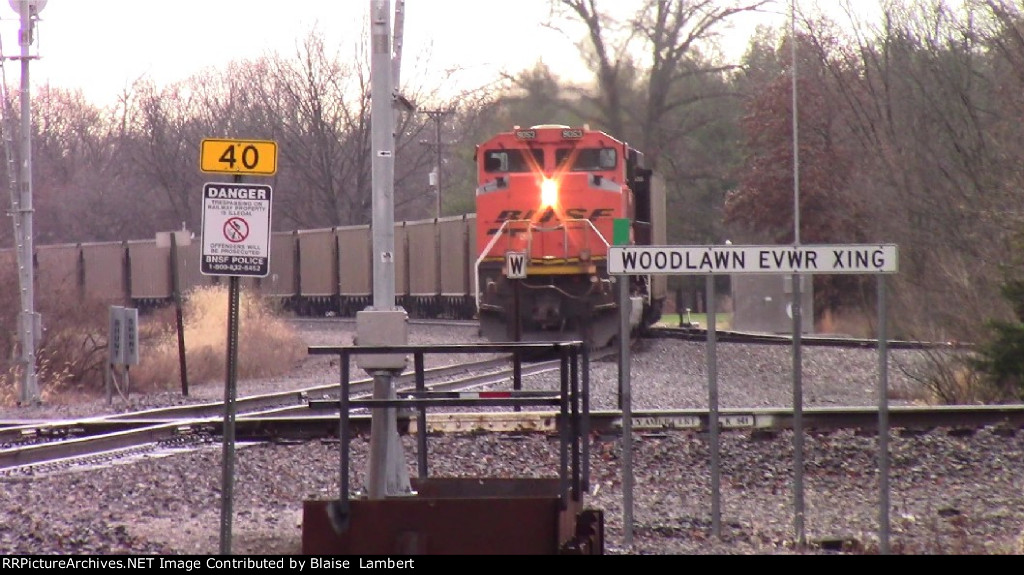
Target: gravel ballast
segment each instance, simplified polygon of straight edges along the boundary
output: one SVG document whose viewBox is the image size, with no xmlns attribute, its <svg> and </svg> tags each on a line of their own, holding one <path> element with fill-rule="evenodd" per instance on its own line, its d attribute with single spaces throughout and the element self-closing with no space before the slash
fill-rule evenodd
<svg viewBox="0 0 1024 575">
<path fill-rule="evenodd" d="M 634 434 L 632 540 L 625 540 L 620 441 L 606 437 L 591 437 L 590 489 L 585 503 L 604 512 L 607 554 L 705 554 L 878 553 L 880 483 L 876 436 L 848 430 L 804 433 L 804 547 L 796 546 L 793 481 L 793 436 L 791 432 L 762 435 L 740 430 L 720 434 L 721 537 L 713 536 L 711 458 L 707 433 L 682 430 Z M 173 454 L 145 454 L 107 466 L 0 476 L 0 552 L 7 554 L 129 553 L 216 554 L 220 548 L 221 446 L 217 440 L 204 447 Z M 935 429 L 912 435 L 893 430 L 890 441 L 890 550 L 907 554 L 1024 554 L 1024 433 L 985 429 L 965 434 Z M 300 554 L 303 500 L 337 497 L 338 443 L 316 440 L 296 445 L 239 445 L 235 466 L 232 552 L 238 554 Z M 558 442 L 543 434 L 516 436 L 485 434 L 431 436 L 428 443 L 431 475 L 473 477 L 551 477 L 557 473 Z M 706 343 L 646 339 L 634 346 L 631 370 L 632 405 L 636 409 L 707 408 Z M 717 377 L 721 408 L 792 407 L 792 350 L 789 346 L 717 344 Z M 875 406 L 878 401 L 878 356 L 875 350 L 806 347 L 801 350 L 804 406 Z M 240 394 L 337 382 L 337 367 L 324 357 L 310 357 L 287 376 L 238 383 Z M 0 409 L 0 419 L 74 417 L 128 409 L 121 403 L 92 402 Z M 615 409 L 619 369 L 615 361 L 595 361 L 591 368 L 592 409 Z M 411 343 L 479 342 L 473 327 L 412 325 Z M 917 362 L 913 351 L 890 351 L 890 396 L 910 398 L 914 383 L 906 374 Z M 310 345 L 349 344 L 353 323 L 307 323 L 302 331 Z M 351 443 L 353 489 L 363 489 L 369 438 L 357 437 Z M 184 402 L 178 394 L 133 395 L 131 409 Z M 188 401 L 221 399 L 223 382 L 195 387 Z M 415 474 L 415 440 L 402 437 L 411 474 Z"/>
</svg>

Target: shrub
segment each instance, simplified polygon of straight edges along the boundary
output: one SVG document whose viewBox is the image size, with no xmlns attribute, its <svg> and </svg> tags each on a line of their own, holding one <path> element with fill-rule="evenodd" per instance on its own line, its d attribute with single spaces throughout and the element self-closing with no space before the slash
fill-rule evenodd
<svg viewBox="0 0 1024 575">
<path fill-rule="evenodd" d="M 105 374 L 108 352 L 109 303 L 96 300 L 82 300 L 74 286 L 48 286 L 46 290 L 39 290 L 37 308 L 43 319 L 43 333 L 37 348 L 37 375 L 42 400 L 47 403 L 64 403 L 72 396 L 105 394 Z M 273 376 L 290 370 L 296 361 L 306 356 L 306 346 L 284 320 L 282 312 L 264 299 L 243 290 L 240 296 L 237 378 L 241 379 Z M 211 286 L 197 289 L 186 295 L 184 311 L 184 335 L 189 384 L 198 384 L 224 380 L 226 373 L 228 290 L 226 286 Z M 139 316 L 139 337 L 140 363 L 129 370 L 132 391 L 154 391 L 180 388 L 180 364 L 175 309 L 167 307 Z M 0 341 L 0 405 L 14 405 L 20 400 L 21 367 L 14 358 L 19 344 L 15 327 L 21 306 L 16 273 L 0 273 L 0 325 L 8 336 Z"/>
<path fill-rule="evenodd" d="M 1006 280 L 1002 287 L 1002 294 L 1012 304 L 1016 317 L 1014 321 L 993 320 L 988 322 L 992 337 L 978 346 L 977 357 L 970 362 L 971 367 L 978 371 L 989 386 L 1004 400 L 1024 400 L 1024 280 Z"/>
<path fill-rule="evenodd" d="M 287 371 L 306 355 L 306 345 L 283 319 L 282 313 L 267 300 L 244 291 L 240 293 L 237 376 L 239 380 L 273 376 Z M 189 384 L 201 384 L 226 379 L 229 293 L 226 286 L 198 287 L 187 295 L 184 310 L 186 360 Z M 180 386 L 180 356 L 173 308 L 165 308 L 154 314 L 153 323 L 146 331 L 145 344 L 140 326 L 140 364 L 130 369 L 132 388 L 147 390 L 172 389 Z"/>
<path fill-rule="evenodd" d="M 81 300 L 73 286 L 59 285 L 36 291 L 35 309 L 42 315 L 43 332 L 36 348 L 36 370 L 41 399 L 46 402 L 61 402 L 60 396 L 86 389 L 96 380 L 102 385 L 106 352 L 108 321 L 108 307 L 98 300 Z M 4 358 L 9 358 L 0 372 L 0 403 L 11 405 L 19 401 L 22 371 L 16 357 L 20 352 L 20 338 L 16 328 L 21 308 L 17 273 L 7 273 L 0 276 L 0 320 L 4 326 L 12 326 L 4 330 L 9 336 L 0 345 Z"/>
</svg>

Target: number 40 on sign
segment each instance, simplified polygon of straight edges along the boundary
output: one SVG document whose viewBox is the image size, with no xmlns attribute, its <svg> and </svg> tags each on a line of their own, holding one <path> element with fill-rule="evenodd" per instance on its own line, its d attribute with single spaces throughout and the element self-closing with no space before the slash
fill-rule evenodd
<svg viewBox="0 0 1024 575">
<path fill-rule="evenodd" d="M 276 173 L 276 165 L 277 153 L 276 142 L 270 141 L 215 139 L 205 139 L 201 141 L 200 167 L 203 172 L 232 173 L 242 175 L 246 174 L 261 175 L 272 175 Z"/>
</svg>

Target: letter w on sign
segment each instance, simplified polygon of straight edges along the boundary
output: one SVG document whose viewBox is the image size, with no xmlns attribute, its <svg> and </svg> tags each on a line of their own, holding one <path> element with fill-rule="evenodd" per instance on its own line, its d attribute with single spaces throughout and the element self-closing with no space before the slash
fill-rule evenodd
<svg viewBox="0 0 1024 575">
<path fill-rule="evenodd" d="M 527 277 L 526 270 L 526 254 L 522 252 L 506 252 L 506 276 L 510 279 L 523 279 Z"/>
</svg>

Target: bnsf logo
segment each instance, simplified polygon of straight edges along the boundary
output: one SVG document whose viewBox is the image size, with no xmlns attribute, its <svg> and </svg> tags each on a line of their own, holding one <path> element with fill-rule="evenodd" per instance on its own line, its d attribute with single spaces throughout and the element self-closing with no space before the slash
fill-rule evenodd
<svg viewBox="0 0 1024 575">
<path fill-rule="evenodd" d="M 538 219 L 534 219 L 535 211 L 531 210 L 524 212 L 520 210 L 507 210 L 500 212 L 494 221 L 496 225 L 487 231 L 487 235 L 495 235 L 500 229 L 503 222 L 510 220 L 532 220 L 538 223 L 545 224 L 557 219 L 558 215 L 553 208 L 549 207 Z M 569 219 L 587 219 L 593 222 L 602 217 L 611 217 L 615 210 L 608 208 L 599 208 L 591 210 L 584 208 L 569 208 L 564 211 L 564 218 Z M 517 230 L 511 230 L 511 234 L 517 233 Z"/>
</svg>

